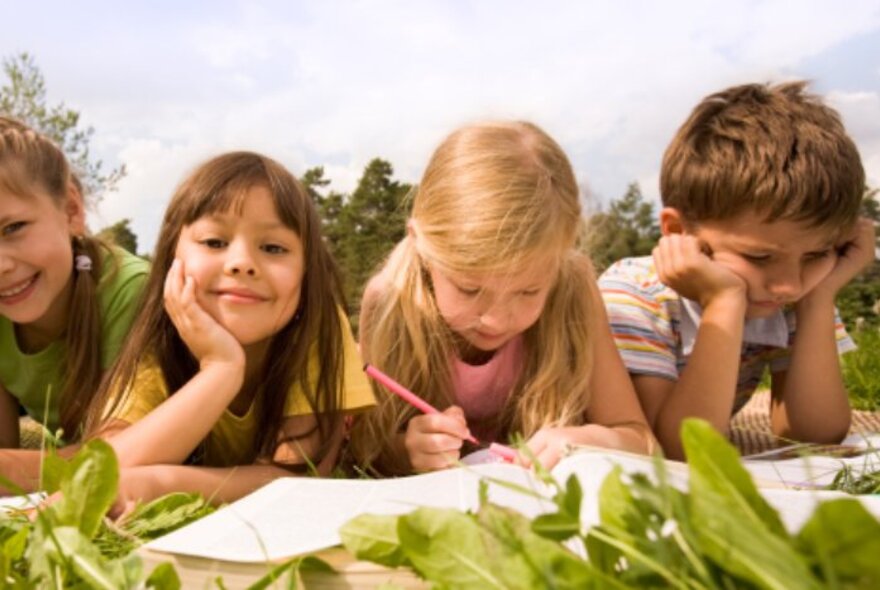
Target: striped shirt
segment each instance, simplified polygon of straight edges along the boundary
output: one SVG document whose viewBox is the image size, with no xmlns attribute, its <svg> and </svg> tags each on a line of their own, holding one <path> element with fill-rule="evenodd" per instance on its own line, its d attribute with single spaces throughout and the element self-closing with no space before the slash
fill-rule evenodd
<svg viewBox="0 0 880 590">
<path fill-rule="evenodd" d="M 694 322 L 686 316 L 695 305 L 684 305 L 683 300 L 676 292 L 662 283 L 656 273 L 651 256 L 622 259 L 607 269 L 598 280 L 617 347 L 629 372 L 638 375 L 651 375 L 677 381 L 687 362 L 689 355 L 682 343 L 688 339 L 683 330 L 693 329 Z M 756 325 L 759 320 L 746 320 L 733 413 L 737 412 L 748 400 L 759 384 L 766 367 L 773 373 L 786 370 L 789 366 L 791 349 L 796 327 L 794 309 L 786 308 L 774 321 L 787 327 L 787 345 L 780 346 L 767 343 L 767 330 Z M 839 354 L 855 349 L 855 344 L 846 332 L 839 315 L 835 309 L 835 334 Z"/>
</svg>

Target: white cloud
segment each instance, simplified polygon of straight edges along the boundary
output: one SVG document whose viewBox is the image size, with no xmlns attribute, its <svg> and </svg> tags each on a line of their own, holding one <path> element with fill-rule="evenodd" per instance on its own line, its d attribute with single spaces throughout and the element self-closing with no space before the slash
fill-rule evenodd
<svg viewBox="0 0 880 590">
<path fill-rule="evenodd" d="M 392 162 L 400 179 L 416 182 L 434 146 L 458 124 L 482 118 L 529 118 L 546 128 L 567 149 L 582 183 L 603 200 L 622 195 L 628 183 L 638 179 L 646 196 L 656 198 L 659 164 L 666 143 L 697 101 L 709 92 L 737 83 L 811 76 L 801 64 L 860 35 L 878 34 L 880 15 L 876 2 L 704 2 L 688 1 L 656 3 L 559 2 L 541 10 L 529 2 L 394 2 L 248 3 L 218 9 L 208 18 L 174 21 L 172 14 L 147 31 L 115 31 L 112 44 L 80 60 L 70 44 L 49 50 L 55 71 L 81 68 L 88 88 L 77 91 L 83 100 L 75 104 L 98 131 L 94 148 L 109 163 L 124 161 L 130 170 L 118 193 L 107 198 L 101 212 L 108 221 L 135 216 L 135 228 L 144 246 L 153 244 L 161 208 L 187 168 L 220 149 L 250 148 L 268 153 L 298 173 L 321 164 L 336 190 L 351 191 L 369 159 L 379 156 Z M 863 88 L 854 88 L 874 97 L 856 100 L 853 88 L 833 96 L 858 144 L 871 179 L 880 184 L 880 147 L 877 140 L 877 69 L 868 67 Z M 89 38 L 89 31 L 78 30 L 77 38 Z"/>
</svg>

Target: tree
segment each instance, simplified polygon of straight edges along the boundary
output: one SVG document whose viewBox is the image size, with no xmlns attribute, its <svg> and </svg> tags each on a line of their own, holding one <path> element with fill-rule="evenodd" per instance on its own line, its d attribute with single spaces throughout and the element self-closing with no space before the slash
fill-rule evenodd
<svg viewBox="0 0 880 590">
<path fill-rule="evenodd" d="M 105 227 L 97 233 L 97 237 L 122 248 L 133 254 L 137 255 L 137 237 L 130 227 L 131 220 L 126 218 L 110 226 Z"/>
<path fill-rule="evenodd" d="M 408 210 L 405 205 L 405 198 L 411 189 L 410 185 L 393 180 L 393 167 L 388 161 L 377 158 L 369 162 L 356 188 L 342 208 L 336 233 L 338 240 L 338 257 L 345 273 L 345 288 L 347 300 L 357 308 L 365 284 L 381 262 L 404 236 Z"/>
<path fill-rule="evenodd" d="M 357 310 L 365 284 L 394 246 L 405 234 L 405 225 L 408 214 L 404 199 L 411 189 L 411 185 L 393 180 L 393 166 L 388 162 L 377 157 L 368 163 L 354 191 L 349 195 L 333 191 L 323 192 L 330 183 L 321 167 L 311 168 L 302 175 L 301 180 L 315 203 L 321 217 L 324 237 L 342 273 L 344 293 L 347 301 L 354 311 L 351 318 L 353 328 L 357 328 Z"/>
<path fill-rule="evenodd" d="M 660 235 L 659 227 L 656 221 L 653 203 L 645 202 L 638 183 L 631 183 L 626 192 L 620 199 L 612 201 L 607 212 L 598 212 L 591 216 L 587 225 L 587 246 L 599 273 L 612 263 L 622 258 L 650 254 Z"/>
<path fill-rule="evenodd" d="M 93 127 L 80 128 L 80 112 L 67 108 L 63 103 L 48 107 L 45 81 L 32 56 L 25 52 L 4 60 L 2 67 L 9 81 L 0 88 L 0 113 L 18 119 L 54 140 L 60 146 L 83 185 L 91 205 L 96 205 L 105 193 L 115 190 L 117 183 L 126 173 L 124 165 L 105 174 L 102 161 L 93 159 L 89 147 L 94 131 Z"/>
</svg>

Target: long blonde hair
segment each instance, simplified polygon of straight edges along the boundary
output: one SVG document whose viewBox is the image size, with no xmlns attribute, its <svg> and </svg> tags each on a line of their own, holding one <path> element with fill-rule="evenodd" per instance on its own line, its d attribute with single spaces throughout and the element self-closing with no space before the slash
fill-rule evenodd
<svg viewBox="0 0 880 590">
<path fill-rule="evenodd" d="M 526 359 L 516 385 L 495 423 L 501 433 L 530 435 L 545 425 L 583 424 L 590 397 L 589 386 L 593 358 L 590 323 L 598 297 L 592 267 L 587 257 L 575 249 L 583 227 L 578 186 L 569 161 L 559 145 L 538 127 L 525 121 L 467 125 L 448 136 L 435 151 L 414 196 L 410 235 L 397 246 L 381 271 L 388 284 L 365 311 L 361 337 L 366 359 L 442 409 L 452 403 L 450 361 L 456 350 L 454 336 L 438 311 L 427 268 L 431 264 L 454 273 L 512 273 L 537 257 L 558 254 L 558 275 L 538 321 L 524 332 Z M 387 474 L 403 473 L 408 466 L 397 464 L 388 452 L 394 438 L 416 411 L 379 388 L 375 388 L 379 406 L 354 426 L 351 449 L 354 461 L 370 469 Z"/>
</svg>

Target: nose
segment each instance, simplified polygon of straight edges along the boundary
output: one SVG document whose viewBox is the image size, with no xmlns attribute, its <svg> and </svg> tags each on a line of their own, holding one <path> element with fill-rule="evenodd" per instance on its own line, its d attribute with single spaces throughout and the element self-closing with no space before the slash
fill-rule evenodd
<svg viewBox="0 0 880 590">
<path fill-rule="evenodd" d="M 768 292 L 778 299 L 782 300 L 791 301 L 797 300 L 801 294 L 802 286 L 802 281 L 800 268 L 794 268 L 790 269 L 776 269 L 773 274 L 768 280 L 767 284 Z"/>
<path fill-rule="evenodd" d="M 12 256 L 0 252 L 0 274 L 7 272 L 13 269 L 14 265 Z"/>
<path fill-rule="evenodd" d="M 480 324 L 489 331 L 496 334 L 503 332 L 508 328 L 511 312 L 508 305 L 503 302 L 495 301 L 488 306 L 480 315 Z"/>
<path fill-rule="evenodd" d="M 224 265 L 224 270 L 227 274 L 234 275 L 247 275 L 253 277 L 257 275 L 257 266 L 254 258 L 248 246 L 244 244 L 239 244 L 231 243 L 227 251 L 227 258 Z"/>
</svg>

